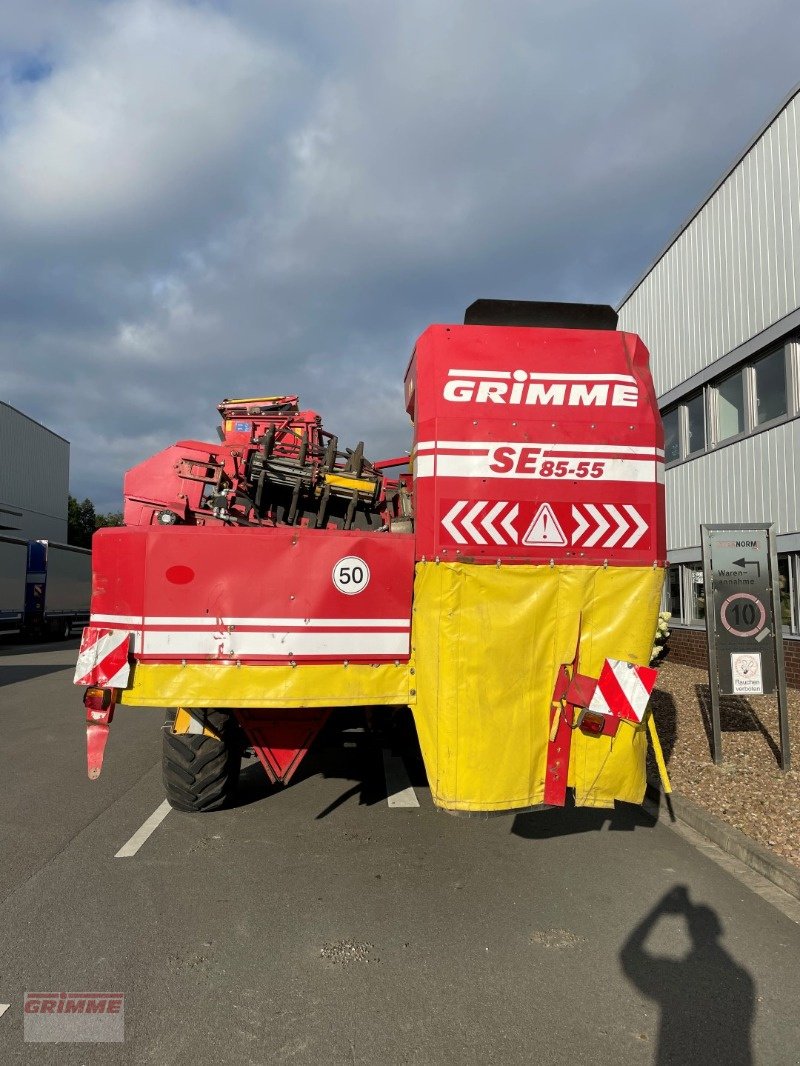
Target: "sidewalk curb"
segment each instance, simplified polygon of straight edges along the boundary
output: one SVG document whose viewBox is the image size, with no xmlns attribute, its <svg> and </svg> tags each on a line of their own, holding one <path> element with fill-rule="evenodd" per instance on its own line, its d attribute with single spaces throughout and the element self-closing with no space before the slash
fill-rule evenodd
<svg viewBox="0 0 800 1066">
<path fill-rule="evenodd" d="M 727 853 L 743 862 L 793 897 L 800 899 L 800 869 L 772 852 L 740 831 L 726 824 L 691 801 L 673 792 L 669 798 L 676 818 L 707 838 Z M 649 783 L 645 797 L 654 805 L 656 819 L 668 822 L 669 817 L 664 795 L 659 788 Z"/>
</svg>

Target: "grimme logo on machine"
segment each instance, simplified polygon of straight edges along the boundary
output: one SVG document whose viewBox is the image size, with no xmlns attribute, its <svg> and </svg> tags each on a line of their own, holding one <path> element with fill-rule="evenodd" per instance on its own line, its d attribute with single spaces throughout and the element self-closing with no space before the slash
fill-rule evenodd
<svg viewBox="0 0 800 1066">
<path fill-rule="evenodd" d="M 511 371 L 454 369 L 449 371 L 443 394 L 445 400 L 458 403 L 486 403 L 520 405 L 637 407 L 639 400 L 636 378 L 629 374 L 600 373 L 594 374 L 544 373 L 530 372 L 520 369 Z"/>
</svg>

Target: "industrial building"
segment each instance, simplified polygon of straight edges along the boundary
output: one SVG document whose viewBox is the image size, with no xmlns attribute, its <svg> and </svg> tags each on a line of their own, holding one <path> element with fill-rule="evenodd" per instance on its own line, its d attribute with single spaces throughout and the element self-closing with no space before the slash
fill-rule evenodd
<svg viewBox="0 0 800 1066">
<path fill-rule="evenodd" d="M 773 522 L 777 536 L 783 630 L 788 681 L 800 685 L 800 481 L 800 89 L 798 85 L 622 300 L 619 327 L 640 334 L 650 351 L 653 376 L 664 423 L 669 567 L 664 606 L 673 612 L 672 659 L 705 665 L 705 604 L 701 558 L 700 523 Z"/>
<path fill-rule="evenodd" d="M 0 401 L 0 448 L 4 457 L 0 470 L 0 531 L 25 539 L 46 539 L 67 543 L 67 526 L 70 444 L 65 439 L 6 403 Z"/>
</svg>

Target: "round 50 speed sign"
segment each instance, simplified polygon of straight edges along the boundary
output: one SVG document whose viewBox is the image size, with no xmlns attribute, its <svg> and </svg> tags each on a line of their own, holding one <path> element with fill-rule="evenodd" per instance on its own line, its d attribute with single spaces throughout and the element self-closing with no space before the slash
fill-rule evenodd
<svg viewBox="0 0 800 1066">
<path fill-rule="evenodd" d="M 731 595 L 724 600 L 720 608 L 720 620 L 723 626 L 734 636 L 742 638 L 753 637 L 763 629 L 766 623 L 766 609 L 759 599 L 751 594 L 743 592 L 738 592 Z"/>
<path fill-rule="evenodd" d="M 367 564 L 362 558 L 355 556 L 345 556 L 333 566 L 332 577 L 335 587 L 341 592 L 347 595 L 354 595 L 363 591 L 368 585 L 370 578 L 370 570 Z"/>
</svg>

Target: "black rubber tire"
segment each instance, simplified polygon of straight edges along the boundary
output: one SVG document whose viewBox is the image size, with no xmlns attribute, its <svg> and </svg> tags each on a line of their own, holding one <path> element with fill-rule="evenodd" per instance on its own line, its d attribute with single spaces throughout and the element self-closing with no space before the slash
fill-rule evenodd
<svg viewBox="0 0 800 1066">
<path fill-rule="evenodd" d="M 229 804 L 235 795 L 239 775 L 243 745 L 240 731 L 234 717 L 227 712 L 210 710 L 206 712 L 208 725 L 220 735 L 220 740 L 200 734 L 175 734 L 172 729 L 175 713 L 170 712 L 162 731 L 162 777 L 167 800 L 174 809 L 185 812 L 196 813 L 218 810 Z"/>
</svg>

